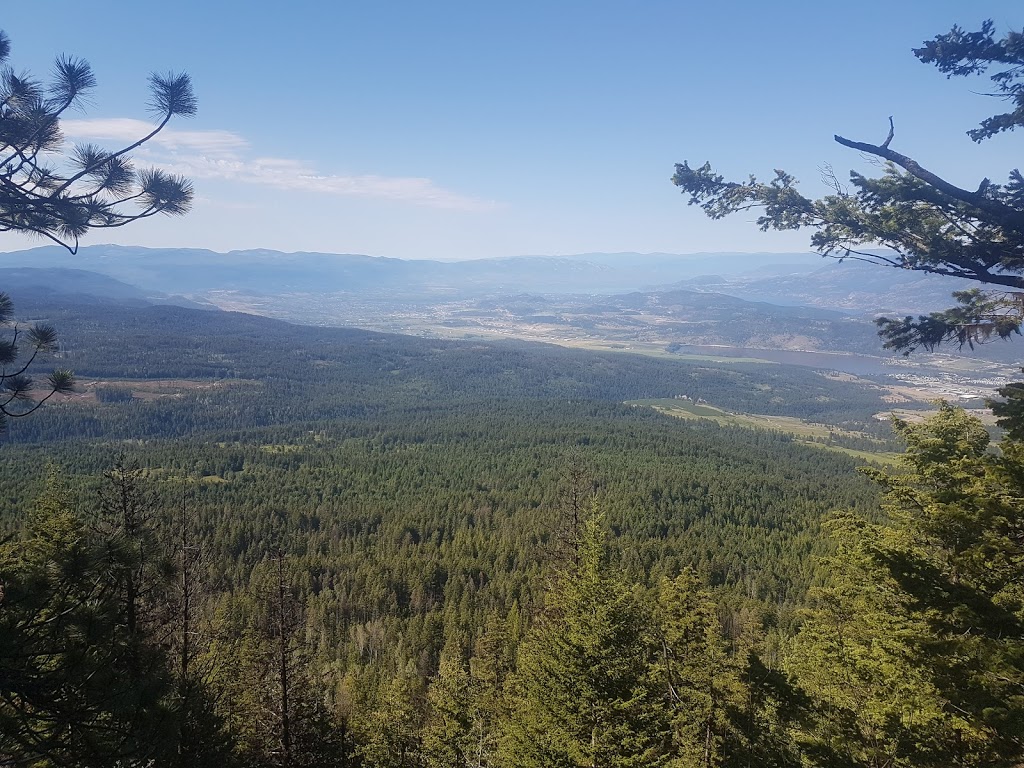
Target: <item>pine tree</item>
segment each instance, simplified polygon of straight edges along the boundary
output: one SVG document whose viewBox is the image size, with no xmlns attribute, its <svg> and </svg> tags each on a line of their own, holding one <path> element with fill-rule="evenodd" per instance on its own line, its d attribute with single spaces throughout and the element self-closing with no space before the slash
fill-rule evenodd
<svg viewBox="0 0 1024 768">
<path fill-rule="evenodd" d="M 170 604 L 170 641 L 175 694 L 174 700 L 178 726 L 176 768 L 226 768 L 233 763 L 234 746 L 214 703 L 208 683 L 209 670 L 205 653 L 208 639 L 199 629 L 198 610 L 203 595 L 200 582 L 201 551 L 197 540 L 195 515 L 188 504 L 183 482 L 179 509 L 176 518 L 171 543 L 175 550 L 175 589 Z"/>
<path fill-rule="evenodd" d="M 258 618 L 259 606 L 253 596 L 244 593 L 226 598 L 217 606 L 211 640 L 197 661 L 208 669 L 207 678 L 215 701 L 217 714 L 224 722 L 234 742 L 235 753 L 244 766 L 265 764 L 267 755 L 273 748 L 275 721 L 265 694 L 272 684 L 269 680 L 267 643 L 264 633 L 260 631 Z"/>
<path fill-rule="evenodd" d="M 877 319 L 886 347 L 909 353 L 920 347 L 930 351 L 948 342 L 963 347 L 1020 334 L 1024 319 L 1024 306 L 1020 292 L 1024 285 L 1024 176 L 1018 168 L 1011 169 L 1004 185 L 984 177 L 971 187 L 959 187 L 912 157 L 892 148 L 896 128 L 890 115 L 887 138 L 877 144 L 833 136 L 838 144 L 883 163 L 884 173 L 875 179 L 853 170 L 847 186 L 827 167 L 822 177 L 834 192 L 816 200 L 800 194 L 796 178 L 779 169 L 767 183 L 750 176 L 746 181 L 728 181 L 707 163 L 692 168 L 687 161 L 676 165 L 672 181 L 711 218 L 718 219 L 739 212 L 761 209 L 757 222 L 762 230 L 812 229 L 811 245 L 824 255 L 976 281 L 980 287 L 952 293 L 957 305 L 947 310 L 917 317 Z M 993 95 L 1011 103 L 1011 110 L 987 117 L 978 127 L 967 132 L 973 141 L 981 142 L 1024 125 L 1024 32 L 1010 31 L 1000 39 L 995 36 L 995 24 L 988 19 L 973 33 L 956 26 L 912 51 L 917 58 L 951 77 L 974 77 L 988 72 Z M 1024 382 L 1015 382 L 998 391 L 1006 399 L 995 408 L 1001 424 L 1017 438 L 1024 436 Z"/>
<path fill-rule="evenodd" d="M 194 116 L 197 106 L 189 77 L 184 74 L 150 75 L 151 107 L 159 123 L 154 129 L 131 144 L 115 151 L 105 151 L 92 144 L 77 145 L 68 152 L 59 123 L 66 112 L 85 105 L 96 80 L 87 61 L 63 55 L 54 62 L 52 82 L 45 84 L 26 73 L 16 74 L 13 68 L 6 66 L 11 50 L 10 39 L 0 31 L 0 64 L 6 65 L 0 76 L 0 175 L 4 182 L 0 196 L 0 230 L 28 233 L 43 237 L 76 252 L 79 239 L 92 229 L 118 227 L 159 214 L 182 215 L 192 206 L 193 190 L 190 181 L 156 168 L 136 170 L 129 154 L 161 132 L 173 116 Z"/>
<path fill-rule="evenodd" d="M 666 717 L 652 672 L 656 651 L 648 614 L 635 593 L 610 571 L 600 516 L 592 515 L 583 524 L 578 564 L 563 576 L 546 598 L 545 611 L 519 648 L 516 669 L 509 682 L 510 711 L 504 729 L 502 764 L 508 766 L 568 766 L 614 768 L 663 766 L 667 761 L 668 731 Z"/>
<path fill-rule="evenodd" d="M 461 655 L 461 650 L 450 643 L 442 653 L 437 674 L 430 682 L 427 697 L 428 710 L 426 726 L 423 735 L 423 751 L 428 768 L 466 768 L 473 765 L 475 748 L 473 706 L 470 676 Z"/>
<path fill-rule="evenodd" d="M 142 470 L 124 455 L 119 453 L 110 469 L 103 474 L 103 483 L 99 489 L 95 531 L 101 543 L 109 587 L 119 604 L 120 621 L 128 635 L 135 638 L 165 633 L 168 616 L 169 595 L 175 577 L 173 563 L 161 541 L 162 520 L 156 508 L 155 500 L 145 487 Z"/>
<path fill-rule="evenodd" d="M 7 293 L 0 293 L 0 329 L 4 329 L 0 341 L 0 433 L 6 429 L 9 419 L 27 416 L 34 412 L 55 394 L 72 392 L 75 383 L 72 371 L 60 368 L 54 369 L 46 377 L 45 391 L 40 394 L 42 388 L 29 372 L 42 358 L 58 351 L 58 337 L 54 327 L 45 323 L 37 323 L 30 327 L 23 327 L 14 322 L 14 305 Z"/>
<path fill-rule="evenodd" d="M 917 641 L 928 629 L 911 615 L 905 596 L 871 562 L 865 550 L 865 542 L 877 542 L 885 533 L 879 528 L 851 518 L 841 518 L 832 524 L 840 547 L 835 557 L 825 563 L 824 571 L 830 574 L 829 584 L 813 591 L 810 613 L 792 642 L 786 663 L 801 687 L 813 700 L 816 714 L 812 726 L 799 737 L 805 752 L 823 763 L 876 768 L 926 765 L 943 758 L 937 736 L 944 727 L 958 728 L 966 724 L 946 711 L 946 703 L 930 679 L 929 661 L 917 646 Z"/>
<path fill-rule="evenodd" d="M 420 737 L 420 714 L 422 710 L 419 682 L 414 666 L 410 664 L 391 679 L 382 691 L 380 700 L 363 724 L 363 743 L 358 751 L 366 768 L 414 768 L 423 764 Z"/>
<path fill-rule="evenodd" d="M 963 753 L 962 763 L 991 766 L 1014 765 L 1024 756 L 1024 538 L 1024 444 L 1005 439 L 998 454 L 989 450 L 989 435 L 981 423 L 961 409 L 944 403 L 936 415 L 920 425 L 896 421 L 896 431 L 908 443 L 901 473 L 875 471 L 871 475 L 886 488 L 885 507 L 897 534 L 881 538 L 881 546 L 870 552 L 872 564 L 888 577 L 908 603 L 912 617 L 926 629 L 915 637 L 931 671 L 931 679 L 952 712 L 966 724 L 943 736 L 942 749 L 947 755 Z"/>
<path fill-rule="evenodd" d="M 519 622 L 518 606 L 514 606 L 508 617 L 504 620 L 492 615 L 475 644 L 473 655 L 470 660 L 470 687 L 472 710 L 472 728 L 473 742 L 471 755 L 468 764 L 472 768 L 485 768 L 496 764 L 499 741 L 499 726 L 506 714 L 506 703 L 504 693 L 505 682 L 514 664 L 514 638 L 518 634 Z"/>
<path fill-rule="evenodd" d="M 849 514 L 833 522 L 838 550 L 825 569 L 830 581 L 816 593 L 816 606 L 794 641 L 789 662 L 799 681 L 822 709 L 811 747 L 842 755 L 853 765 L 934 766 L 1016 766 L 1024 754 L 1024 545 L 1024 454 L 1019 443 L 1005 441 L 999 454 L 988 451 L 989 436 L 981 423 L 960 409 L 943 403 L 937 414 L 920 425 L 896 421 L 896 430 L 908 443 L 900 472 L 868 471 L 885 488 L 886 524 L 870 524 Z"/>
<path fill-rule="evenodd" d="M 743 627 L 734 642 L 733 654 L 738 664 L 739 681 L 746 699 L 734 708 L 730 708 L 731 721 L 737 738 L 730 740 L 727 765 L 748 768 L 755 765 L 761 768 L 797 768 L 804 764 L 794 736 L 800 726 L 808 722 L 810 715 L 808 698 L 794 685 L 791 677 L 765 663 L 766 649 L 760 621 L 746 612 L 740 618 Z"/>
<path fill-rule="evenodd" d="M 217 710 L 235 744 L 236 754 L 243 765 L 289 768 L 331 768 L 345 764 L 349 751 L 327 705 L 327 687 L 319 676 L 302 639 L 305 622 L 304 602 L 293 584 L 293 564 L 281 550 L 274 549 L 253 571 L 250 591 L 224 599 L 218 610 L 213 640 L 198 662 L 208 669 L 208 684 L 218 703 Z"/>
</svg>

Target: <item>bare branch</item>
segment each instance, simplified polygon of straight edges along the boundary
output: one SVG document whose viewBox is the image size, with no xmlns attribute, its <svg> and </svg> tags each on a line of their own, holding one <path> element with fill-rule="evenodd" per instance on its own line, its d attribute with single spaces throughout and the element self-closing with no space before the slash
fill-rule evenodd
<svg viewBox="0 0 1024 768">
<path fill-rule="evenodd" d="M 887 137 L 881 146 L 883 148 L 887 148 L 891 142 L 894 137 L 894 127 L 893 116 L 890 115 L 888 119 L 890 127 Z"/>
</svg>

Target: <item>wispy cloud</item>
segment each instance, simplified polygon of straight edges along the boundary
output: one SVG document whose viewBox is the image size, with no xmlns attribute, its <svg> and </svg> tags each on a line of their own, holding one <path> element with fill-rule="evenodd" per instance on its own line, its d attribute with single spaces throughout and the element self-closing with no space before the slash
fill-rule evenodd
<svg viewBox="0 0 1024 768">
<path fill-rule="evenodd" d="M 148 147 L 175 151 L 186 150 L 203 153 L 218 154 L 241 152 L 247 149 L 249 145 L 245 139 L 235 133 L 220 130 L 188 131 L 165 128 L 148 142 Z M 63 120 L 60 127 L 67 137 L 78 140 L 97 141 L 112 141 L 124 145 L 130 144 L 151 132 L 156 126 L 145 121 L 128 118 L 101 118 L 97 119 Z"/>
<path fill-rule="evenodd" d="M 188 131 L 166 128 L 145 144 L 146 150 L 138 152 L 139 158 L 157 167 L 195 179 L 214 179 L 269 186 L 277 188 L 356 197 L 385 199 L 445 209 L 476 211 L 493 209 L 497 204 L 449 191 L 437 185 L 430 179 L 418 177 L 394 177 L 369 174 L 359 175 L 326 174 L 296 159 L 254 156 L 248 141 L 238 134 L 222 130 Z M 127 118 L 64 120 L 61 129 L 71 140 L 126 145 L 149 133 L 155 126 L 144 121 Z"/>
</svg>

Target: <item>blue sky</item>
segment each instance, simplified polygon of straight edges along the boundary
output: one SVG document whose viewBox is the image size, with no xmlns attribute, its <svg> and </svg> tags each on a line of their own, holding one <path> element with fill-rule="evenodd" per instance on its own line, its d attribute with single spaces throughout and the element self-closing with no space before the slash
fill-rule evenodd
<svg viewBox="0 0 1024 768">
<path fill-rule="evenodd" d="M 668 182 L 675 162 L 709 160 L 728 176 L 769 175 L 777 166 L 795 174 L 809 193 L 822 192 L 817 168 L 828 162 L 840 172 L 871 167 L 832 141 L 833 133 L 875 143 L 885 138 L 888 114 L 896 116 L 894 147 L 953 181 L 972 187 L 985 175 L 1001 181 L 1020 158 L 1020 135 L 1008 134 L 976 146 L 963 134 L 1001 105 L 975 92 L 984 85 L 950 80 L 914 59 L 909 49 L 958 23 L 972 29 L 991 16 L 1000 30 L 1024 27 L 1024 5 L 1001 0 L 978 10 L 966 2 L 687 2 L 532 2 L 255 2 L 178 0 L 172 3 L 52 0 L 6 7 L 0 25 L 11 38 L 14 68 L 44 74 L 60 52 L 83 57 L 92 64 L 99 82 L 86 111 L 68 116 L 68 139 L 113 144 L 144 130 L 147 73 L 186 70 L 193 77 L 201 109 L 195 118 L 175 121 L 162 139 L 136 155 L 137 161 L 172 168 L 193 178 L 198 195 L 194 211 L 182 219 L 161 219 L 91 235 L 84 242 L 154 246 L 327 251 L 407 258 L 449 259 L 601 251 L 673 252 L 806 250 L 807 233 L 760 233 L 750 215 L 711 223 Z M 40 242 L 4 234 L 0 251 L 30 247 Z"/>
</svg>

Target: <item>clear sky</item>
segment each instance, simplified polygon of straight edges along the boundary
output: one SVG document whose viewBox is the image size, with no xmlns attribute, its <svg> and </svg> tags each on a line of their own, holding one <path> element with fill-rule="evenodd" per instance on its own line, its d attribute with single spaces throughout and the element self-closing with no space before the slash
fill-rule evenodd
<svg viewBox="0 0 1024 768">
<path fill-rule="evenodd" d="M 138 164 L 159 164 L 191 176 L 198 194 L 193 213 L 90 235 L 84 242 L 226 249 L 264 248 L 448 259 L 603 251 L 673 252 L 806 250 L 806 233 L 762 234 L 747 217 L 709 222 L 669 183 L 675 161 L 711 162 L 728 176 L 769 175 L 777 166 L 794 173 L 810 193 L 822 192 L 817 168 L 828 162 L 841 172 L 866 165 L 857 155 L 833 143 L 833 133 L 876 144 L 885 138 L 890 113 L 897 123 L 893 146 L 957 183 L 972 187 L 986 174 L 999 181 L 1019 162 L 1022 136 L 1009 134 L 975 146 L 964 133 L 1001 104 L 976 92 L 984 85 L 951 80 L 913 58 L 911 48 L 957 24 L 973 29 L 990 16 L 1001 30 L 1024 27 L 1024 3 L 998 0 L 982 7 L 959 0 L 644 1 L 468 0 L 263 3 L 221 0 L 127 3 L 108 0 L 44 0 L 5 6 L 0 23 L 11 39 L 13 67 L 44 74 L 60 52 L 90 61 L 99 82 L 85 111 L 69 116 L 68 139 L 112 144 L 144 130 L 147 73 L 186 70 L 193 78 L 201 110 L 195 118 L 176 120 L 162 139 L 136 155 Z M 30 247 L 41 242 L 4 234 L 0 251 Z"/>
</svg>

